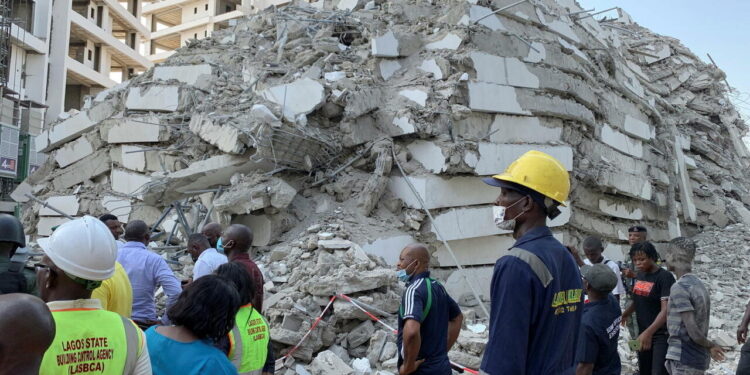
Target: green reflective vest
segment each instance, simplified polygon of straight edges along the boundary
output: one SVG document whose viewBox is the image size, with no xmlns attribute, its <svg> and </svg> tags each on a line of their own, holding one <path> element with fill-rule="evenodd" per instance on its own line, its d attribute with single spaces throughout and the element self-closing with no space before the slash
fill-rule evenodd
<svg viewBox="0 0 750 375">
<path fill-rule="evenodd" d="M 131 374 L 135 369 L 141 338 L 137 328 L 132 321 L 115 313 L 97 308 L 72 308 L 68 309 L 51 310 L 56 326 L 56 332 L 53 342 L 45 353 L 40 368 L 40 375 L 74 374 Z"/>
<path fill-rule="evenodd" d="M 237 367 L 239 374 L 250 374 L 252 375 L 261 374 L 267 358 L 268 352 L 268 346 L 270 339 L 270 333 L 268 325 L 262 315 L 249 304 L 240 308 L 235 319 L 236 323 L 229 335 L 231 346 L 229 357 L 233 364 Z"/>
</svg>

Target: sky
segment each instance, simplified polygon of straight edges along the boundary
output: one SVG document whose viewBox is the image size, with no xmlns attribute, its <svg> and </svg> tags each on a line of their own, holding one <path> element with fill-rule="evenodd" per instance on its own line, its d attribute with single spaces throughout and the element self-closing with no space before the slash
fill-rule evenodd
<svg viewBox="0 0 750 375">
<path fill-rule="evenodd" d="M 599 11 L 617 6 L 629 13 L 635 22 L 659 34 L 676 38 L 694 53 L 708 63 L 710 62 L 706 54 L 710 53 L 716 63 L 727 75 L 728 82 L 735 90 L 732 95 L 733 101 L 743 115 L 746 121 L 750 122 L 750 0 L 716 0 L 710 1 L 700 0 L 577 0 L 584 9 L 595 9 Z M 601 14 L 612 17 L 617 15 L 616 10 Z"/>
</svg>

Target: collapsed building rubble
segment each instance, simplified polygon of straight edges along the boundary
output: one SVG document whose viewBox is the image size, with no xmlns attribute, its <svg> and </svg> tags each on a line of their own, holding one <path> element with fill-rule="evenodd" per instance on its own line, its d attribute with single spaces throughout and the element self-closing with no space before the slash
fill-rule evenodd
<svg viewBox="0 0 750 375">
<path fill-rule="evenodd" d="M 332 294 L 351 294 L 393 320 L 400 290 L 390 270 L 403 246 L 416 240 L 426 242 L 434 253 L 434 273 L 465 309 L 487 302 L 492 265 L 513 242 L 509 232 L 498 230 L 491 219 L 491 204 L 498 192 L 477 178 L 500 172 L 516 157 L 533 148 L 556 156 L 571 173 L 573 190 L 569 207 L 550 224 L 558 238 L 575 246 L 584 235 L 595 234 L 604 238 L 609 259 L 623 259 L 627 227 L 636 223 L 648 226 L 651 239 L 657 243 L 707 227 L 750 222 L 750 185 L 742 172 L 750 156 L 740 138 L 748 129 L 725 95 L 724 72 L 702 61 L 674 39 L 659 36 L 633 23 L 626 14 L 602 21 L 579 16 L 582 9 L 571 0 L 525 2 L 492 14 L 513 2 L 508 0 L 422 3 L 404 0 L 341 2 L 296 3 L 248 17 L 206 39 L 191 42 L 162 64 L 138 77 L 92 97 L 81 112 L 69 114 L 41 134 L 36 147 L 52 157 L 12 195 L 24 203 L 29 193 L 74 216 L 112 212 L 123 221 L 138 219 L 155 224 L 157 246 L 171 261 L 180 257 L 179 242 L 205 222 L 244 223 L 253 228 L 258 260 L 267 276 L 267 313 L 279 354 L 296 345 Z M 347 358 L 366 359 L 372 368 L 395 371 L 393 337 L 350 304 L 336 299 L 331 313 L 292 356 L 306 364 L 287 362 L 288 373 L 330 373 L 332 367 L 355 372 Z M 45 236 L 66 218 L 30 200 L 22 214 L 30 235 Z M 483 334 L 465 330 L 451 356 L 461 364 L 477 367 L 482 350 Z M 469 292 L 468 277 L 479 290 L 480 302 Z M 437 227 L 455 255 L 436 237 Z M 482 318 L 482 311 L 468 313 L 470 319 Z M 456 271 L 457 261 L 471 274 Z M 191 268 L 176 268 L 184 277 Z"/>
</svg>

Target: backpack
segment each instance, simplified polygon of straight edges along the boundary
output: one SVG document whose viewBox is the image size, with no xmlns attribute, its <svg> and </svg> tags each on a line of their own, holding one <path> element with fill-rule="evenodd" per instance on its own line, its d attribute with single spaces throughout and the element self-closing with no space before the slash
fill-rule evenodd
<svg viewBox="0 0 750 375">
<path fill-rule="evenodd" d="M 25 263 L 15 262 L 11 262 L 8 270 L 4 272 L 0 273 L 0 294 L 21 293 L 25 293 L 27 290 L 27 284 L 26 279 L 22 272 Z"/>
<path fill-rule="evenodd" d="M 432 302 L 432 287 L 431 285 L 433 280 L 427 276 L 425 279 L 427 281 L 426 285 L 427 289 L 427 300 L 424 308 L 422 314 L 421 321 L 423 324 L 431 308 Z M 403 309 L 403 305 L 401 305 L 399 309 L 399 314 L 402 318 L 404 313 Z"/>
</svg>

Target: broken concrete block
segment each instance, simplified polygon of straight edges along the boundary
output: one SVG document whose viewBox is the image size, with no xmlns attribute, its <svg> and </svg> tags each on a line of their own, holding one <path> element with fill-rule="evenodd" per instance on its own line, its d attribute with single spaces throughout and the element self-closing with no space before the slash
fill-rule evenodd
<svg viewBox="0 0 750 375">
<path fill-rule="evenodd" d="M 315 296 L 329 296 L 336 293 L 340 293 L 349 294 L 376 289 L 383 286 L 390 285 L 395 282 L 395 276 L 393 271 L 389 269 L 377 269 L 365 271 L 359 271 L 352 268 L 343 267 L 338 269 L 330 274 L 313 279 L 308 283 L 300 287 L 300 289 Z"/>
<path fill-rule="evenodd" d="M 172 112 L 179 109 L 180 99 L 180 87 L 168 85 L 153 85 L 149 87 L 131 87 L 128 92 L 126 103 L 127 110 L 142 111 L 165 112 Z"/>
<path fill-rule="evenodd" d="M 454 130 L 459 136 L 475 141 L 488 140 L 493 143 L 535 143 L 539 144 L 560 142 L 563 126 L 562 122 L 552 122 L 546 118 L 506 115 L 500 114 L 490 117 L 484 114 L 474 114 L 464 119 L 454 121 Z"/>
<path fill-rule="evenodd" d="M 145 186 L 152 181 L 152 177 L 141 174 L 129 172 L 119 169 L 113 169 L 111 175 L 111 182 L 113 191 L 128 195 L 138 194 L 140 196 Z"/>
<path fill-rule="evenodd" d="M 190 123 L 189 127 L 191 131 L 207 142 L 215 146 L 225 153 L 240 154 L 245 150 L 245 144 L 241 140 L 241 130 L 235 126 L 216 124 L 207 114 L 199 114 L 192 117 Z"/>
<path fill-rule="evenodd" d="M 55 172 L 52 181 L 54 189 L 60 191 L 81 183 L 88 180 L 103 174 L 110 170 L 111 160 L 106 150 L 101 150 L 89 156 L 62 169 Z"/>
<path fill-rule="evenodd" d="M 273 244 L 279 242 L 281 235 L 285 232 L 290 229 L 293 223 L 290 216 L 282 213 L 274 215 L 240 215 L 233 218 L 232 223 L 240 223 L 245 225 L 252 229 L 253 233 L 253 239 L 252 246 L 268 246 Z"/>
<path fill-rule="evenodd" d="M 83 136 L 74 141 L 66 143 L 54 153 L 55 160 L 60 168 L 63 168 L 82 159 L 87 156 L 92 154 L 97 146 L 94 146 L 87 136 Z"/>
<path fill-rule="evenodd" d="M 208 64 L 202 64 L 198 65 L 168 66 L 155 66 L 153 73 L 153 80 L 160 80 L 164 81 L 175 80 L 191 85 L 195 85 L 201 75 L 211 75 L 213 72 L 213 68 Z"/>
<path fill-rule="evenodd" d="M 469 106 L 472 110 L 480 112 L 516 114 L 521 115 L 530 115 L 531 113 L 523 109 L 518 102 L 514 87 L 484 82 L 468 81 L 469 97 Z"/>
<path fill-rule="evenodd" d="M 641 139 L 645 141 L 648 141 L 654 138 L 654 132 L 651 128 L 650 125 L 633 117 L 629 115 L 626 115 L 624 124 L 622 130 L 626 133 L 630 135 Z M 689 137 L 687 142 L 689 150 Z"/>
<path fill-rule="evenodd" d="M 321 106 L 325 101 L 325 91 L 323 86 L 316 81 L 309 78 L 302 78 L 291 83 L 275 86 L 264 90 L 262 94 L 265 99 L 273 102 L 281 107 L 285 118 L 289 121 L 294 122 L 297 116 L 309 114 Z"/>
<path fill-rule="evenodd" d="M 65 196 L 56 196 L 48 197 L 45 201 L 46 204 L 55 208 L 70 216 L 77 216 L 80 205 L 78 197 L 74 195 L 67 195 Z M 63 215 L 47 207 L 43 206 L 39 212 L 39 216 L 63 216 Z"/>
<path fill-rule="evenodd" d="M 127 118 L 112 120 L 112 125 L 107 134 L 107 142 L 112 144 L 125 143 L 150 143 L 163 142 L 169 140 L 169 127 L 165 125 L 160 125 L 159 118 L 152 116 L 140 118 Z"/>
<path fill-rule="evenodd" d="M 409 144 L 407 147 L 413 158 L 425 167 L 430 172 L 438 174 L 445 171 L 447 167 L 446 159 L 442 152 L 442 148 L 434 143 L 429 141 L 418 140 Z"/>
<path fill-rule="evenodd" d="M 638 158 L 643 158 L 643 153 L 642 142 L 638 139 L 632 138 L 614 129 L 607 124 L 603 124 L 601 132 L 601 140 L 606 144 L 622 152 Z"/>
<path fill-rule="evenodd" d="M 371 320 L 367 320 L 349 332 L 347 336 L 347 341 L 350 347 L 356 347 L 361 345 L 370 340 L 371 337 L 375 331 L 375 328 Z"/>
<path fill-rule="evenodd" d="M 48 152 L 77 137 L 89 131 L 102 121 L 115 113 L 116 108 L 109 100 L 96 105 L 87 111 L 81 112 L 53 126 L 48 130 L 43 131 L 36 139 L 37 152 Z"/>
<path fill-rule="evenodd" d="M 478 142 L 479 155 L 479 159 L 474 170 L 479 175 L 493 175 L 501 172 L 515 160 L 526 152 L 532 150 L 540 151 L 548 154 L 554 157 L 562 163 L 566 170 L 571 171 L 573 167 L 573 153 L 571 147 L 567 146 L 555 146 L 526 144 L 522 145 L 516 144 L 497 144 L 486 142 Z"/>
<path fill-rule="evenodd" d="M 60 225 L 65 223 L 69 221 L 69 219 L 65 217 L 40 217 L 36 229 L 36 234 L 42 236 L 49 236 L 53 233 L 52 228 Z"/>
<path fill-rule="evenodd" d="M 452 50 L 457 50 L 463 40 L 461 37 L 453 33 L 449 33 L 439 40 L 425 45 L 425 48 L 429 50 L 447 49 Z"/>
<path fill-rule="evenodd" d="M 456 301 L 465 300 L 469 299 L 474 300 L 472 291 L 467 281 L 468 280 L 477 291 L 481 298 L 488 300 L 490 295 L 490 289 L 494 266 L 488 266 L 486 267 L 474 267 L 460 271 L 455 271 L 449 275 L 444 284 L 447 293 L 453 297 Z M 495 248 L 495 261 L 501 257 L 503 248 L 499 246 Z"/>
<path fill-rule="evenodd" d="M 399 233 L 395 233 L 391 236 L 384 236 L 362 246 L 363 251 L 369 254 L 382 257 L 388 265 L 396 265 L 398 261 L 401 250 L 416 241 L 411 235 L 401 232 Z"/>
<path fill-rule="evenodd" d="M 625 219 L 634 220 L 643 220 L 643 214 L 640 208 L 633 208 L 626 204 L 622 203 L 617 203 L 607 199 L 599 198 L 599 209 L 604 213 L 611 216 Z"/>
<path fill-rule="evenodd" d="M 120 161 L 122 166 L 128 169 L 135 171 L 144 172 L 146 169 L 146 158 L 144 148 L 140 146 L 128 145 L 124 145 L 118 148 L 114 148 L 111 150 L 120 150 Z"/>
<path fill-rule="evenodd" d="M 192 163 L 186 168 L 171 173 L 166 176 L 172 186 L 173 192 L 182 193 L 185 191 L 205 189 L 221 184 L 226 184 L 230 177 L 236 173 L 249 172 L 256 163 L 240 156 L 227 154 L 220 154 L 209 158 Z"/>
<path fill-rule="evenodd" d="M 389 132 L 389 135 L 394 136 L 406 135 L 416 133 L 417 129 L 410 119 L 407 117 L 394 117 L 392 123 L 395 127 L 395 130 Z"/>
<path fill-rule="evenodd" d="M 313 360 L 310 366 L 310 369 L 313 375 L 328 375 L 332 374 L 349 375 L 354 375 L 354 370 L 335 354 L 329 350 L 327 350 L 318 354 Z"/>
<path fill-rule="evenodd" d="M 421 42 L 417 36 L 399 32 L 394 32 L 389 30 L 389 31 L 381 36 L 372 39 L 371 46 L 371 52 L 374 57 L 393 57 L 408 56 L 418 51 L 421 46 Z"/>
<path fill-rule="evenodd" d="M 274 177 L 252 176 L 246 180 L 236 183 L 227 190 L 220 196 L 214 200 L 214 208 L 219 212 L 244 215 L 249 214 L 254 211 L 269 207 L 280 209 L 286 208 L 294 198 L 298 191 L 282 179 Z"/>
<path fill-rule="evenodd" d="M 399 95 L 417 104 L 422 107 L 426 106 L 427 97 L 428 99 L 428 94 L 422 90 L 416 89 L 407 89 L 399 91 Z"/>
<path fill-rule="evenodd" d="M 421 197 L 428 209 L 492 203 L 500 193 L 499 189 L 486 184 L 479 177 L 454 177 L 446 178 L 435 176 L 408 177 L 410 181 Z M 419 201 L 414 195 L 403 177 L 395 176 L 390 178 L 389 190 L 409 207 L 414 208 L 421 208 Z M 464 194 L 470 190 L 473 194 Z M 502 167 L 498 171 L 503 171 Z"/>
<path fill-rule="evenodd" d="M 102 198 L 101 203 L 107 212 L 117 216 L 119 221 L 125 223 L 129 222 L 130 214 L 132 209 L 131 204 L 129 199 L 122 198 L 110 195 L 104 195 Z"/>
<path fill-rule="evenodd" d="M 363 4 L 363 0 L 340 0 L 338 4 L 336 5 L 336 9 L 341 10 L 348 11 L 352 11 L 357 10 L 362 8 Z"/>
<path fill-rule="evenodd" d="M 623 172 L 607 170 L 601 170 L 598 175 L 597 180 L 600 185 L 614 189 L 617 193 L 636 198 L 646 200 L 650 200 L 652 195 L 652 185 L 650 180 L 641 176 Z"/>
<path fill-rule="evenodd" d="M 391 60 L 386 60 L 384 59 L 378 63 L 381 76 L 384 80 L 388 80 L 401 68 L 401 64 L 397 61 Z"/>
<path fill-rule="evenodd" d="M 534 88 L 539 88 L 539 80 L 537 76 L 530 72 L 524 63 L 515 58 L 507 58 L 490 55 L 482 52 L 472 52 L 470 55 L 474 68 L 477 73 L 477 80 L 485 82 L 519 87 Z"/>
<path fill-rule="evenodd" d="M 450 66 L 441 67 L 435 59 L 427 59 L 429 60 L 424 60 L 418 68 L 423 71 L 427 73 L 431 73 L 434 80 L 441 80 L 447 75 L 447 71 L 442 70 Z"/>
<path fill-rule="evenodd" d="M 318 240 L 318 247 L 323 249 L 330 250 L 342 250 L 351 248 L 354 244 L 350 241 L 341 239 L 333 239 L 329 240 Z"/>
<path fill-rule="evenodd" d="M 529 51 L 527 55 L 524 59 L 525 62 L 537 63 L 543 61 L 546 57 L 546 50 L 543 43 L 538 42 L 532 42 L 531 46 L 529 47 Z"/>
</svg>

